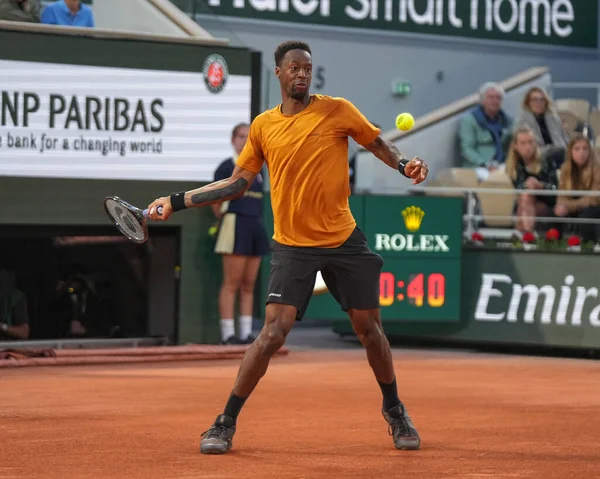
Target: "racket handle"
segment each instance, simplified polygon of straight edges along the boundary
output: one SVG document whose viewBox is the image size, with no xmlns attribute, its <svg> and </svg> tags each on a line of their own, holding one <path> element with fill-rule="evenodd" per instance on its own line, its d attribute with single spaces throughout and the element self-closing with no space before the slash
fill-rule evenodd
<svg viewBox="0 0 600 479">
<path fill-rule="evenodd" d="M 149 215 L 149 211 L 148 209 L 144 209 L 143 211 L 143 215 L 144 217 L 148 217 Z M 158 214 L 161 215 L 162 213 L 162 207 L 159 206 L 158 209 Z"/>
</svg>

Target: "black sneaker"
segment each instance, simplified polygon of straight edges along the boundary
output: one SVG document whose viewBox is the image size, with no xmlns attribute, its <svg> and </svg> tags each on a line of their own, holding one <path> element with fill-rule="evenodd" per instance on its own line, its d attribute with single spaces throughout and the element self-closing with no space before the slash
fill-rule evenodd
<svg viewBox="0 0 600 479">
<path fill-rule="evenodd" d="M 232 446 L 232 439 L 235 433 L 236 429 L 233 419 L 231 417 L 221 414 L 217 418 L 211 428 L 201 434 L 200 452 L 204 454 L 225 454 Z"/>
<path fill-rule="evenodd" d="M 226 340 L 222 341 L 221 345 L 238 345 L 247 344 L 239 338 L 240 337 L 233 335 L 235 336 L 231 336 Z"/>
<path fill-rule="evenodd" d="M 397 449 L 412 450 L 418 450 L 420 447 L 420 438 L 416 429 L 412 423 L 411 418 L 409 417 L 403 404 L 401 403 L 393 408 L 392 408 L 387 411 L 383 410 L 382 412 L 385 419 L 389 425 L 389 433 L 393 438 L 394 444 Z"/>
<path fill-rule="evenodd" d="M 255 336 L 251 334 L 244 340 L 242 340 L 243 342 L 243 344 L 251 344 L 256 340 L 256 336 Z"/>
</svg>

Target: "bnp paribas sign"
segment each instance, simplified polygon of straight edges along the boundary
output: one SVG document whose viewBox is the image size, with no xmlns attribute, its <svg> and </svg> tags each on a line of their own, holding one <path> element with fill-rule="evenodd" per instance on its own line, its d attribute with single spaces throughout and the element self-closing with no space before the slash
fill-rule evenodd
<svg viewBox="0 0 600 479">
<path fill-rule="evenodd" d="M 483 39 L 597 48 L 598 40 L 598 0 L 593 0 L 206 0 L 214 14 L 265 20 L 271 20 L 414 33 L 459 36 Z"/>
</svg>

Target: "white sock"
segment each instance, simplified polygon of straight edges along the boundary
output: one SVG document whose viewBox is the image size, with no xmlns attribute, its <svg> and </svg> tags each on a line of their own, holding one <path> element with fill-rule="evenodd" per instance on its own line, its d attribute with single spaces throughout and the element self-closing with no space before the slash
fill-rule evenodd
<svg viewBox="0 0 600 479">
<path fill-rule="evenodd" d="M 245 341 L 252 332 L 252 322 L 253 318 L 249 315 L 241 315 L 239 318 L 239 324 L 240 338 Z"/>
<path fill-rule="evenodd" d="M 222 341 L 227 341 L 231 337 L 235 335 L 235 327 L 233 319 L 221 319 L 220 322 L 221 335 Z"/>
</svg>

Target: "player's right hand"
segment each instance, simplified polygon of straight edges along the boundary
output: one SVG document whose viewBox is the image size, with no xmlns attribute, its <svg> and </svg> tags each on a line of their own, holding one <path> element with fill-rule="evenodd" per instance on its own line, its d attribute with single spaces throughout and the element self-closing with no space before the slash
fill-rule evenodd
<svg viewBox="0 0 600 479">
<path fill-rule="evenodd" d="M 418 184 L 422 182 L 427 178 L 429 169 L 425 161 L 418 157 L 415 157 L 407 163 L 404 170 L 406 175 L 413 180 L 414 185 Z"/>
<path fill-rule="evenodd" d="M 166 221 L 172 215 L 173 211 L 171 204 L 170 197 L 166 196 L 167 197 L 162 197 L 155 200 L 148 206 L 149 217 L 153 220 Z M 158 207 L 162 207 L 162 210 L 160 214 L 158 212 Z"/>
</svg>

